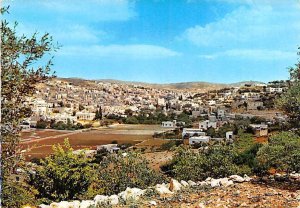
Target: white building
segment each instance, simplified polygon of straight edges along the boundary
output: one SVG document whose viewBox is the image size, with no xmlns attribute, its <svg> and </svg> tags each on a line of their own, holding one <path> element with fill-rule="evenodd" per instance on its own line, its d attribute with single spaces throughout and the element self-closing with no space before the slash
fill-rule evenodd
<svg viewBox="0 0 300 208">
<path fill-rule="evenodd" d="M 162 127 L 167 128 L 172 128 L 176 127 L 177 122 L 176 121 L 176 120 L 172 121 L 163 121 L 161 125 Z"/>
<path fill-rule="evenodd" d="M 45 100 L 41 99 L 37 99 L 33 102 L 33 106 L 32 110 L 34 114 L 39 115 L 45 115 L 43 116 L 47 115 L 48 111 L 48 104 Z"/>
<path fill-rule="evenodd" d="M 68 123 L 68 121 L 69 119 L 71 123 L 74 124 L 77 122 L 77 118 L 76 116 L 72 116 L 65 113 L 59 114 L 61 113 L 57 114 L 52 118 L 54 118 L 56 122 L 60 122 L 60 121 L 66 124 Z"/>
<path fill-rule="evenodd" d="M 192 145 L 198 143 L 208 143 L 210 141 L 211 137 L 209 136 L 200 136 L 196 137 L 190 137 L 189 140 L 189 144 Z"/>
<path fill-rule="evenodd" d="M 208 128 L 212 128 L 211 127 L 216 129 L 217 127 L 217 122 L 208 120 L 206 120 L 199 123 L 199 129 L 203 130 L 207 130 Z"/>
<path fill-rule="evenodd" d="M 283 92 L 283 88 L 279 88 L 270 87 L 266 88 L 266 92 L 273 93 L 277 92 L 278 93 L 282 93 Z"/>
<path fill-rule="evenodd" d="M 193 136 L 197 136 L 195 135 L 200 136 L 204 136 L 207 134 L 200 129 L 186 128 L 184 128 L 182 132 L 182 137 L 184 138 L 186 136 L 192 137 Z"/>
<path fill-rule="evenodd" d="M 108 144 L 104 145 L 98 145 L 97 147 L 97 151 L 101 150 L 105 150 L 111 153 L 113 153 L 119 151 L 120 149 L 118 146 L 118 144 Z"/>
<path fill-rule="evenodd" d="M 229 139 L 227 140 L 232 139 L 233 139 L 233 131 L 230 131 L 226 132 L 226 139 Z"/>
<path fill-rule="evenodd" d="M 83 112 L 77 112 L 76 114 L 77 120 L 93 120 L 95 117 L 95 113 Z"/>
</svg>

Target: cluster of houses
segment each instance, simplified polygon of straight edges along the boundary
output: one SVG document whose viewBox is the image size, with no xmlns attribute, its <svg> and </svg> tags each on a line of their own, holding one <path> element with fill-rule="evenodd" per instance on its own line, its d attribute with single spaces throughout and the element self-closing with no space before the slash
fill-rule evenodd
<svg viewBox="0 0 300 208">
<path fill-rule="evenodd" d="M 93 81 L 77 81 L 58 79 L 52 79 L 38 87 L 38 89 L 33 97 L 30 97 L 25 105 L 29 105 L 33 112 L 32 117 L 27 119 L 25 123 L 29 123 L 33 127 L 39 119 L 60 121 L 65 123 L 70 122 L 74 124 L 83 121 L 92 121 L 95 117 L 95 113 L 101 105 L 102 116 L 115 115 L 121 117 L 126 117 L 129 109 L 132 115 L 137 115 L 141 112 L 151 113 L 160 110 L 166 114 L 174 113 L 179 114 L 185 111 L 191 112 L 191 117 L 197 117 L 217 111 L 217 122 L 212 118 L 202 123 L 203 128 L 207 128 L 212 127 L 217 128 L 220 122 L 225 121 L 230 115 L 225 116 L 225 111 L 229 109 L 245 108 L 246 111 L 262 109 L 266 108 L 265 97 L 284 92 L 286 87 L 263 84 L 253 84 L 221 89 L 204 93 L 196 90 L 176 90 L 155 88 L 141 84 L 116 83 Z M 161 124 L 165 127 L 173 127 L 180 124 L 168 121 Z"/>
</svg>

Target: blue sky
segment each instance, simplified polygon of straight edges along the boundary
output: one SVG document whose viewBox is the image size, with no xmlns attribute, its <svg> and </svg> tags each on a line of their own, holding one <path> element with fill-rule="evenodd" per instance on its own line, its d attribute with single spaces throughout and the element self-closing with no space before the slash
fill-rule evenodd
<svg viewBox="0 0 300 208">
<path fill-rule="evenodd" d="M 20 0 L 8 1 L 4 2 L 11 5 L 10 14 L 4 17 L 10 21 L 18 21 L 18 33 L 29 35 L 36 31 L 41 33 L 49 32 L 62 47 L 55 55 L 53 70 L 61 77 L 79 77 L 89 79 L 114 79 L 160 83 L 167 83 L 193 81 L 202 81 L 228 83 L 248 80 L 267 81 L 289 78 L 287 67 L 292 66 L 297 62 L 297 49 L 300 44 L 300 2 L 296 0 L 134 0 Z"/>
</svg>

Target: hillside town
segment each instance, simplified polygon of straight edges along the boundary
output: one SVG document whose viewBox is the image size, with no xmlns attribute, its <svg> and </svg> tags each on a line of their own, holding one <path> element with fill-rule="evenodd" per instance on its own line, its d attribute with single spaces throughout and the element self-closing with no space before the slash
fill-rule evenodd
<svg viewBox="0 0 300 208">
<path fill-rule="evenodd" d="M 274 110 L 274 99 L 287 89 L 287 83 L 283 81 L 273 82 L 266 84 L 261 83 L 245 84 L 238 87 L 229 87 L 206 92 L 199 93 L 196 91 L 153 88 L 142 85 L 104 82 L 98 81 L 88 81 L 84 80 L 79 84 L 60 79 L 52 79 L 40 85 L 33 97 L 28 98 L 26 105 L 29 105 L 34 114 L 23 123 L 34 128 L 39 120 L 60 122 L 76 124 L 78 122 L 95 120 L 96 113 L 101 107 L 101 117 L 117 117 L 122 118 L 143 113 L 147 116 L 155 112 L 161 112 L 166 115 L 174 114 L 178 115 L 185 111 L 192 118 L 207 116 L 209 121 L 203 124 L 203 128 L 207 128 L 211 126 L 216 127 L 227 121 L 236 117 L 250 118 L 254 116 L 259 115 L 259 111 L 267 111 Z M 260 114 L 270 120 L 279 119 L 284 120 L 285 118 L 279 112 L 276 114 Z M 173 127 L 173 122 L 161 124 L 166 126 Z"/>
</svg>

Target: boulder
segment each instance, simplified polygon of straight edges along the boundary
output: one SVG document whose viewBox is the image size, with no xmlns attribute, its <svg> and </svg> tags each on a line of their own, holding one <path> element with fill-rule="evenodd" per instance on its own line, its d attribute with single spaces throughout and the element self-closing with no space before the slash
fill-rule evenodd
<svg viewBox="0 0 300 208">
<path fill-rule="evenodd" d="M 117 205 L 119 203 L 119 199 L 117 195 L 112 195 L 108 197 L 108 201 L 110 205 Z"/>
<path fill-rule="evenodd" d="M 95 206 L 95 202 L 92 200 L 83 200 L 82 202 L 81 200 L 80 207 L 81 208 L 90 208 L 91 206 Z"/>
<path fill-rule="evenodd" d="M 76 200 L 77 201 L 70 202 L 73 204 L 73 208 L 80 208 L 80 201 Z"/>
<path fill-rule="evenodd" d="M 201 186 L 205 186 L 209 185 L 209 183 L 205 181 L 200 181 L 202 182 L 197 182 L 197 185 Z"/>
<path fill-rule="evenodd" d="M 245 181 L 243 177 L 236 175 L 232 175 L 229 177 L 233 182 L 237 182 L 241 183 Z"/>
<path fill-rule="evenodd" d="M 107 205 L 108 203 L 108 196 L 100 195 L 96 195 L 94 199 L 95 203 L 96 206 L 103 205 Z"/>
<path fill-rule="evenodd" d="M 226 187 L 230 186 L 234 184 L 233 181 L 232 181 L 227 178 L 220 178 L 222 179 L 218 179 L 220 183 L 220 185 Z"/>
<path fill-rule="evenodd" d="M 50 208 L 59 208 L 59 203 L 54 202 L 50 204 Z"/>
<path fill-rule="evenodd" d="M 186 181 L 182 180 L 180 182 L 184 187 L 188 187 L 189 185 Z"/>
<path fill-rule="evenodd" d="M 244 181 L 247 182 L 251 181 L 253 179 L 251 178 L 247 175 L 245 173 L 244 177 Z"/>
<path fill-rule="evenodd" d="M 50 205 L 41 204 L 37 207 L 42 208 L 50 208 Z"/>
<path fill-rule="evenodd" d="M 42 208 L 50 208 L 50 205 L 41 204 L 37 207 Z"/>
<path fill-rule="evenodd" d="M 189 180 L 188 183 L 190 186 L 197 186 L 197 183 L 193 182 L 195 181 Z"/>
<path fill-rule="evenodd" d="M 215 188 L 213 187 L 219 187 L 220 185 L 220 180 L 218 179 L 212 179 L 210 182 L 211 187 Z"/>
<path fill-rule="evenodd" d="M 173 192 L 176 191 L 180 191 L 182 187 L 182 186 L 177 180 L 173 179 L 171 179 L 169 187 L 169 190 Z"/>
<path fill-rule="evenodd" d="M 209 177 L 204 181 L 209 182 L 213 179 L 210 177 Z"/>
<path fill-rule="evenodd" d="M 164 184 L 157 184 L 155 187 L 155 189 L 160 195 L 173 194 L 173 192 L 169 190 L 167 186 Z"/>
<path fill-rule="evenodd" d="M 130 200 L 128 199 L 136 200 L 141 196 L 144 194 L 145 190 L 143 190 L 136 188 L 131 188 L 127 187 L 126 190 L 118 194 L 118 196 L 124 200 L 125 201 Z"/>
</svg>

